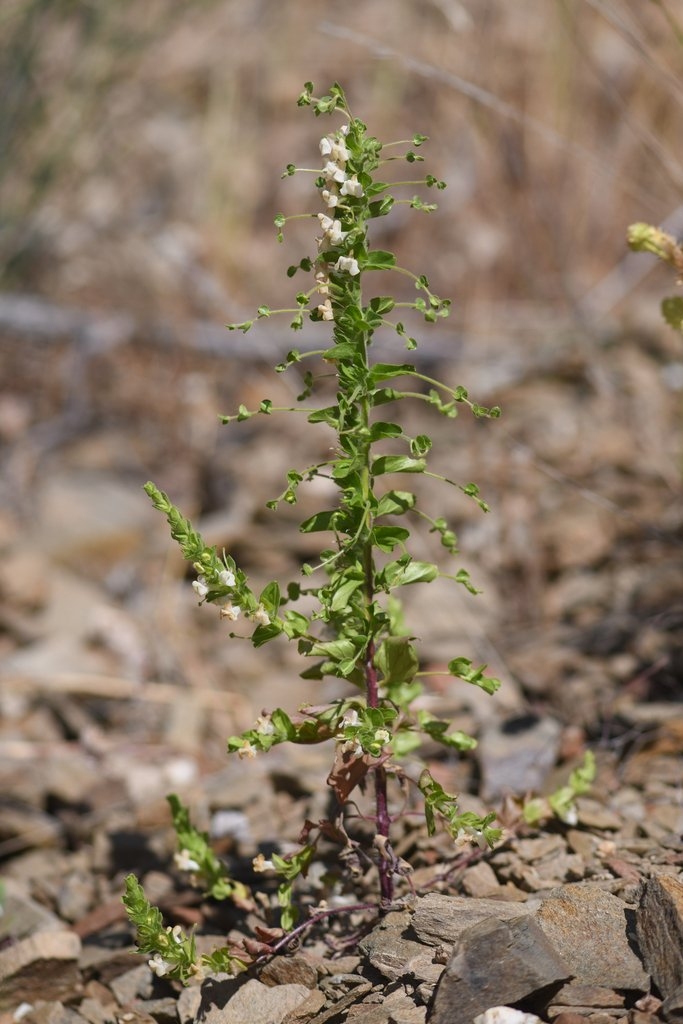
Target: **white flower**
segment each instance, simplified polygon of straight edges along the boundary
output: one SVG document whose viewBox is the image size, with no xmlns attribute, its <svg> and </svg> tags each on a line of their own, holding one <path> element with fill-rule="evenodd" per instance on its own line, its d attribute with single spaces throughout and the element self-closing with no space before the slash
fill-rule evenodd
<svg viewBox="0 0 683 1024">
<path fill-rule="evenodd" d="M 322 198 L 328 208 L 333 208 L 337 206 L 339 201 L 339 196 L 335 193 L 330 192 L 328 189 L 323 189 L 321 193 Z"/>
<path fill-rule="evenodd" d="M 560 815 L 562 821 L 566 824 L 572 826 L 576 826 L 578 823 L 578 811 L 576 805 L 570 804 L 564 811 L 562 815 Z"/>
<path fill-rule="evenodd" d="M 197 580 L 193 581 L 192 587 L 201 599 L 206 597 L 210 589 L 204 576 L 199 576 Z"/>
<path fill-rule="evenodd" d="M 148 961 L 148 965 L 154 974 L 160 977 L 167 975 L 173 968 L 173 964 L 163 958 L 160 953 L 156 953 L 153 958 Z"/>
<path fill-rule="evenodd" d="M 269 625 L 271 621 L 269 616 L 262 604 L 259 604 L 257 610 L 253 613 L 252 618 L 258 625 L 265 626 Z"/>
<path fill-rule="evenodd" d="M 464 826 L 458 832 L 455 838 L 455 843 L 456 847 L 461 847 L 470 843 L 476 845 L 481 849 L 488 849 L 488 843 L 482 831 L 470 826 Z"/>
<path fill-rule="evenodd" d="M 355 740 L 348 740 L 340 743 L 339 750 L 343 753 L 348 753 L 355 757 L 360 757 L 363 753 L 363 749 L 360 743 Z"/>
<path fill-rule="evenodd" d="M 241 613 L 241 609 L 239 605 L 234 605 L 230 602 L 229 602 L 220 609 L 220 617 L 227 619 L 230 621 L 237 621 Z"/>
<path fill-rule="evenodd" d="M 344 726 L 356 726 L 360 724 L 358 712 L 354 707 L 345 712 L 340 723 Z"/>
<path fill-rule="evenodd" d="M 347 148 L 342 140 L 335 140 L 332 144 L 330 155 L 335 162 L 339 164 L 345 164 L 349 158 L 349 154 Z"/>
<path fill-rule="evenodd" d="M 271 870 L 275 870 L 272 860 L 266 859 L 262 853 L 260 853 L 252 860 L 252 866 L 255 873 L 260 873 Z"/>
<path fill-rule="evenodd" d="M 181 925 L 176 925 L 171 928 L 169 925 L 166 930 L 170 936 L 178 945 L 182 944 L 183 940 L 182 933 L 182 929 Z"/>
<path fill-rule="evenodd" d="M 328 297 L 324 303 L 317 306 L 317 311 L 323 321 L 334 321 L 334 315 L 330 299 Z"/>
<path fill-rule="evenodd" d="M 375 740 L 384 744 L 389 742 L 391 738 L 390 733 L 385 729 L 382 728 L 375 731 L 374 738 Z"/>
<path fill-rule="evenodd" d="M 333 269 L 337 272 L 347 271 L 352 276 L 358 275 L 360 273 L 360 269 L 357 260 L 351 257 L 341 256 L 338 259 Z"/>
<path fill-rule="evenodd" d="M 270 715 L 264 714 L 256 718 L 256 731 L 262 735 L 272 735 L 275 731 Z"/>
<path fill-rule="evenodd" d="M 339 245 L 347 233 L 341 232 L 341 221 L 337 219 L 333 219 L 322 213 L 318 213 L 318 217 L 323 231 L 325 235 L 333 245 Z"/>
<path fill-rule="evenodd" d="M 346 136 L 348 135 L 350 128 L 348 124 L 343 124 L 339 130 L 339 134 L 345 137 Z"/>
<path fill-rule="evenodd" d="M 240 759 L 253 759 L 257 756 L 258 750 L 247 740 L 245 740 L 240 748 L 237 752 Z"/>
<path fill-rule="evenodd" d="M 328 161 L 323 168 L 322 172 L 326 179 L 340 183 L 344 182 L 346 179 L 346 172 L 333 161 Z"/>
<path fill-rule="evenodd" d="M 321 295 L 325 296 L 329 295 L 329 279 L 325 273 L 320 271 L 314 276 L 317 283 L 316 289 Z"/>
<path fill-rule="evenodd" d="M 228 587 L 234 587 L 236 582 L 235 576 L 231 570 L 225 569 L 218 574 L 218 578 L 222 585 Z"/>
<path fill-rule="evenodd" d="M 341 222 L 338 220 L 334 220 L 332 226 L 326 233 L 332 245 L 340 245 L 346 235 L 346 232 L 342 232 L 341 227 Z"/>
<path fill-rule="evenodd" d="M 174 861 L 177 868 L 182 871 L 196 871 L 200 869 L 199 863 L 191 857 L 190 853 L 187 849 L 183 849 L 174 854 Z"/>
<path fill-rule="evenodd" d="M 358 198 L 363 197 L 363 189 L 356 175 L 354 175 L 342 183 L 340 193 L 342 195 Z"/>
<path fill-rule="evenodd" d="M 320 140 L 319 146 L 320 152 L 322 156 L 327 156 L 331 155 L 332 151 L 332 139 L 329 137 L 325 137 Z"/>
</svg>

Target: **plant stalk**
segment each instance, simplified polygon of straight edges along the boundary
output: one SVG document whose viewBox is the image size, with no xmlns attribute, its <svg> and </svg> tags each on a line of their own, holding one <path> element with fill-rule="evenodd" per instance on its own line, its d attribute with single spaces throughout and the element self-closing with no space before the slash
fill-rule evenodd
<svg viewBox="0 0 683 1024">
<path fill-rule="evenodd" d="M 387 775 L 383 766 L 379 766 L 374 769 L 375 798 L 376 810 L 375 819 L 378 834 L 388 840 L 391 822 L 388 809 L 387 786 Z M 365 668 L 366 691 L 368 707 L 377 707 L 379 703 L 377 673 L 374 663 L 375 645 L 371 640 L 366 653 Z M 385 854 L 384 844 L 379 850 L 379 872 L 381 900 L 382 904 L 391 904 L 394 895 L 393 874 L 390 863 Z"/>
</svg>

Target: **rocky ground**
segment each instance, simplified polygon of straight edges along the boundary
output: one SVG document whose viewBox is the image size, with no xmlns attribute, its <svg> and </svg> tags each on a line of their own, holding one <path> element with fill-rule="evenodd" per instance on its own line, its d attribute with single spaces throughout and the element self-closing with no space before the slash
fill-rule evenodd
<svg viewBox="0 0 683 1024">
<path fill-rule="evenodd" d="M 0 1020 L 44 1024 L 120 1021 L 303 1024 L 467 1024 L 492 1006 L 506 1005 L 537 1015 L 499 1020 L 675 1022 L 683 1015 L 682 656 L 680 453 L 680 353 L 674 340 L 628 335 L 594 339 L 572 333 L 549 349 L 521 326 L 505 352 L 438 333 L 423 358 L 432 369 L 505 410 L 499 423 L 439 420 L 425 427 L 435 438 L 435 465 L 457 479 L 476 479 L 493 510 L 487 515 L 428 487 L 425 498 L 454 522 L 464 562 L 484 592 L 476 598 L 434 585 L 410 593 L 406 611 L 433 669 L 459 653 L 487 663 L 505 683 L 496 698 L 438 675 L 428 705 L 478 737 L 478 749 L 462 760 L 423 750 L 432 774 L 471 809 L 496 808 L 506 833 L 494 851 L 462 850 L 412 824 L 397 837 L 397 853 L 413 864 L 413 888 L 381 922 L 364 912 L 335 913 L 237 979 L 215 976 L 182 992 L 133 955 L 133 937 L 121 904 L 124 876 L 135 871 L 170 925 L 196 926 L 200 949 L 259 934 L 277 942 L 274 890 L 250 866 L 256 853 L 290 849 L 304 819 L 324 816 L 328 751 L 317 747 L 275 751 L 250 763 L 225 757 L 225 736 L 251 726 L 261 709 L 332 696 L 299 679 L 295 652 L 276 645 L 257 651 L 230 640 L 211 609 L 198 609 L 185 569 L 140 488 L 150 476 L 190 514 L 207 539 L 227 548 L 254 579 L 292 578 L 313 550 L 296 525 L 328 496 L 315 491 L 281 516 L 265 511 L 264 502 L 282 489 L 283 474 L 330 444 L 324 431 L 307 438 L 298 419 L 215 427 L 216 415 L 267 397 L 291 399 L 297 381 L 272 375 L 265 358 L 281 344 L 277 334 L 233 341 L 218 355 L 195 324 L 171 334 L 145 325 L 63 321 L 48 307 L 25 308 L 21 328 L 5 303 L 1 378 L 12 383 L 0 400 L 3 447 L 0 586 L 0 847 L 3 913 L 0 919 Z M 250 913 L 202 899 L 173 864 L 174 840 L 164 795 L 178 792 L 237 876 L 262 892 Z M 592 791 L 578 799 L 576 821 L 525 825 L 518 810 L 525 795 L 552 793 L 588 751 L 595 753 L 599 772 Z M 304 906 L 369 897 L 372 891 L 333 888 L 314 871 L 298 896 Z"/>
</svg>

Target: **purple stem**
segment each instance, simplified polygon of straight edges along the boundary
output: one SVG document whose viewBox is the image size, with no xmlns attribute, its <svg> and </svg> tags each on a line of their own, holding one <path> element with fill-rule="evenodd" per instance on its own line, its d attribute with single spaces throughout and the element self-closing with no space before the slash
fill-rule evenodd
<svg viewBox="0 0 683 1024">
<path fill-rule="evenodd" d="M 374 904 L 366 903 L 358 903 L 314 912 L 308 919 L 298 925 L 275 943 L 269 950 L 256 958 L 253 964 L 258 964 L 285 948 L 301 934 L 321 920 L 339 914 L 363 911 L 373 911 L 377 909 Z"/>
<path fill-rule="evenodd" d="M 388 809 L 387 788 L 387 778 L 385 768 L 381 765 L 374 769 L 376 809 L 376 825 L 378 834 L 388 839 L 391 821 Z M 371 639 L 366 653 L 365 668 L 366 691 L 368 707 L 375 708 L 379 706 L 377 671 L 374 663 L 375 647 L 374 643 Z M 380 848 L 379 871 L 381 901 L 384 906 L 392 903 L 394 893 L 393 874 L 390 860 L 384 856 L 384 850 Z"/>
</svg>

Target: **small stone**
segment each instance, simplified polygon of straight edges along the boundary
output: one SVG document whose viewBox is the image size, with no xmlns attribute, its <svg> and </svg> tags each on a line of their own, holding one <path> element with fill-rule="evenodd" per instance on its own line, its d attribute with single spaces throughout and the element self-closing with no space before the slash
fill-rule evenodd
<svg viewBox="0 0 683 1024">
<path fill-rule="evenodd" d="M 94 998 L 87 998 L 82 1000 L 79 1006 L 79 1011 L 89 1024 L 115 1024 L 118 1010 L 115 1003 L 111 1002 L 106 1003 Z"/>
<path fill-rule="evenodd" d="M 32 999 L 49 1001 L 71 996 L 78 991 L 79 984 L 78 959 L 81 949 L 80 939 L 72 932 L 63 930 L 39 932 L 27 939 L 21 941 L 0 952 L 0 1010 L 9 1009 L 18 1002 L 20 998 L 30 991 Z"/>
<path fill-rule="evenodd" d="M 462 886 L 467 895 L 477 898 L 483 898 L 489 896 L 500 888 L 496 874 L 486 861 L 481 861 L 465 870 L 462 880 Z"/>
<path fill-rule="evenodd" d="M 528 1013 L 506 1006 L 496 1006 L 490 1008 L 483 1013 L 474 1018 L 473 1024 L 542 1024 L 540 1018 L 533 1014 Z"/>
<path fill-rule="evenodd" d="M 93 875 L 83 871 L 75 871 L 68 874 L 63 880 L 57 895 L 57 908 L 61 918 L 72 923 L 81 919 L 89 912 L 95 903 L 96 895 L 95 881 Z"/>
<path fill-rule="evenodd" d="M 667 995 L 662 1004 L 661 1013 L 665 1020 L 671 1024 L 677 1024 L 677 1022 L 683 1022 L 683 984 Z"/>
<path fill-rule="evenodd" d="M 253 978 L 235 987 L 235 979 L 230 978 L 225 981 L 210 980 L 202 985 L 202 1001 L 198 1016 L 207 1024 L 281 1024 L 286 1016 L 308 998 L 310 991 L 306 986 L 298 984 L 287 984 L 270 987 Z"/>
<path fill-rule="evenodd" d="M 620 899 L 604 891 L 596 885 L 572 884 L 554 890 L 543 902 L 536 916 L 536 920 L 549 940 L 567 965 L 578 984 L 620 989 L 645 991 L 649 990 L 649 978 L 633 948 L 634 934 L 630 919 L 634 914 Z"/>
<path fill-rule="evenodd" d="M 624 996 L 612 989 L 596 986 L 584 985 L 579 982 L 570 982 L 562 987 L 553 997 L 553 1004 L 569 1007 L 572 1006 L 591 1007 L 603 1009 L 624 1007 Z"/>
<path fill-rule="evenodd" d="M 124 1006 L 132 1002 L 137 998 L 150 998 L 153 991 L 154 976 L 145 962 L 113 979 L 110 983 L 110 987 L 119 1005 Z"/>
<path fill-rule="evenodd" d="M 377 1005 L 370 1002 L 375 998 L 374 994 L 361 1003 L 349 1008 L 346 1020 L 349 1024 L 404 1024 L 424 1024 L 426 1016 L 426 1007 L 416 1005 L 413 999 L 407 994 L 403 988 L 388 992 Z"/>
<path fill-rule="evenodd" d="M 578 797 L 576 803 L 578 818 L 578 822 L 586 828 L 601 830 L 609 830 L 618 831 L 622 825 L 622 820 L 619 815 L 592 798 L 584 797 Z"/>
<path fill-rule="evenodd" d="M 326 1024 L 343 1020 L 345 1012 L 354 1005 L 372 990 L 372 984 L 368 981 L 362 981 L 354 990 L 348 993 L 341 998 L 335 1001 L 327 1009 L 323 1009 L 317 1016 L 310 1021 L 310 1024 Z"/>
<path fill-rule="evenodd" d="M 576 829 L 569 829 L 567 833 L 567 841 L 570 848 L 573 852 L 580 855 L 584 860 L 588 862 L 595 856 L 600 840 L 593 834 Z"/>
<path fill-rule="evenodd" d="M 495 1005 L 505 1005 L 519 1001 L 548 986 L 569 978 L 571 973 L 533 919 L 529 915 L 511 920 L 484 920 L 468 929 L 461 937 L 437 987 L 429 1024 L 461 1024 Z"/>
<path fill-rule="evenodd" d="M 324 1007 L 326 1000 L 324 993 L 318 989 L 313 989 L 305 1000 L 286 1015 L 281 1024 L 305 1024 Z"/>
<path fill-rule="evenodd" d="M 131 1005 L 130 1009 L 143 1012 L 154 1020 L 158 1024 L 177 1024 L 178 1019 L 177 1010 L 177 999 L 170 996 L 166 996 L 137 1002 Z"/>
<path fill-rule="evenodd" d="M 495 723 L 485 726 L 480 737 L 477 752 L 483 780 L 482 793 L 484 798 L 489 801 L 508 793 L 522 793 L 540 790 L 549 770 L 555 765 L 561 736 L 561 725 L 549 716 L 540 717 L 530 714 L 516 716 L 501 723 Z"/>
<path fill-rule="evenodd" d="M 309 989 L 316 989 L 318 977 L 315 969 L 305 956 L 295 955 L 276 957 L 267 963 L 259 973 L 258 978 L 264 985 L 273 986 L 287 984 L 298 984 L 303 985 Z"/>
<path fill-rule="evenodd" d="M 387 915 L 359 945 L 360 950 L 377 970 L 391 982 L 411 973 L 411 962 L 424 956 L 427 951 L 422 943 L 406 938 L 405 934 L 411 919 L 407 912 L 394 912 Z"/>
<path fill-rule="evenodd" d="M 646 880 L 637 916 L 637 934 L 645 965 L 652 976 L 662 996 L 666 999 L 673 995 L 683 983 L 683 881 L 670 875 L 661 874 Z"/>
<path fill-rule="evenodd" d="M 63 930 L 63 924 L 58 917 L 50 912 L 41 904 L 29 897 L 20 883 L 11 878 L 3 878 L 4 897 L 0 917 L 0 939 L 11 937 L 16 940 L 25 938 L 39 931 L 54 930 Z"/>
<path fill-rule="evenodd" d="M 74 1008 L 66 1007 L 59 1001 L 53 1001 L 45 1002 L 37 1000 L 29 1012 L 20 1018 L 27 1024 L 85 1024 L 84 1018 Z"/>
<path fill-rule="evenodd" d="M 202 1002 L 202 992 L 200 986 L 184 987 L 177 1000 L 177 1012 L 179 1024 L 193 1024 L 199 1017 L 199 1013 Z"/>
</svg>

